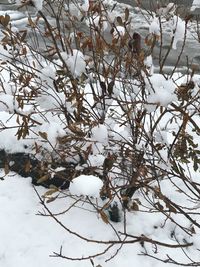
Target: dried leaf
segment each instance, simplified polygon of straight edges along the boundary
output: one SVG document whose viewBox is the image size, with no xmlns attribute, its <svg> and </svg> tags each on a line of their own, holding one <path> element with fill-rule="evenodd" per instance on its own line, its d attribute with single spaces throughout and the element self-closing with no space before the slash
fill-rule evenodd
<svg viewBox="0 0 200 267">
<path fill-rule="evenodd" d="M 115 30 L 113 27 L 110 31 L 110 33 L 112 36 Z"/>
<path fill-rule="evenodd" d="M 16 120 L 17 124 L 21 125 L 20 124 L 19 116 L 18 114 Z"/>
<path fill-rule="evenodd" d="M 46 132 L 40 132 L 39 130 L 38 134 L 45 140 L 48 140 L 48 136 Z"/>
<path fill-rule="evenodd" d="M 6 176 L 9 172 L 9 164 L 6 162 L 4 165 L 4 172 Z"/>
<path fill-rule="evenodd" d="M 108 86 L 107 90 L 109 95 L 111 96 L 113 92 L 114 82 L 115 81 L 111 81 L 108 85 Z"/>
<path fill-rule="evenodd" d="M 119 15 L 116 19 L 119 25 L 119 26 L 123 26 L 123 22 L 121 17 Z"/>
<path fill-rule="evenodd" d="M 49 175 L 47 174 L 43 175 L 42 177 L 37 180 L 37 184 L 39 184 L 43 182 L 48 180 L 49 179 Z"/>
<path fill-rule="evenodd" d="M 26 47 L 23 47 L 22 50 L 22 55 L 26 55 L 27 54 L 27 50 Z"/>
<path fill-rule="evenodd" d="M 46 203 L 50 203 L 57 199 L 57 195 L 56 197 L 51 197 L 48 199 L 47 199 Z"/>
<path fill-rule="evenodd" d="M 42 196 L 45 198 L 47 196 L 49 196 L 53 194 L 59 190 L 55 188 L 53 189 L 51 189 L 45 192 L 46 193 Z"/>
<path fill-rule="evenodd" d="M 99 215 L 100 213 L 101 218 L 104 222 L 104 223 L 108 224 L 109 222 L 108 216 L 106 214 L 103 210 L 99 210 Z"/>
<path fill-rule="evenodd" d="M 25 162 L 24 170 L 26 173 L 30 172 L 31 167 L 31 163 L 30 160 L 27 160 L 26 164 Z"/>
<path fill-rule="evenodd" d="M 132 202 L 130 208 L 130 210 L 135 211 L 139 211 L 139 207 L 137 203 L 136 202 Z"/>
<path fill-rule="evenodd" d="M 40 148 L 36 142 L 35 143 L 35 151 L 37 155 L 40 151 Z"/>
<path fill-rule="evenodd" d="M 19 41 L 24 42 L 25 39 L 27 35 L 27 31 L 25 29 L 22 33 L 20 40 L 21 38 L 21 40 Z"/>
<path fill-rule="evenodd" d="M 156 205 L 160 211 L 163 211 L 164 209 L 164 207 L 158 202 L 157 201 Z"/>
<path fill-rule="evenodd" d="M 28 21 L 29 25 L 33 28 L 37 27 L 36 26 L 31 17 L 29 15 L 28 17 Z"/>
<path fill-rule="evenodd" d="M 5 27 L 7 27 L 10 21 L 10 16 L 6 14 L 5 16 L 0 16 L 0 23 Z"/>
<path fill-rule="evenodd" d="M 129 17 L 129 9 L 127 7 L 125 10 L 125 20 L 127 21 Z"/>
<path fill-rule="evenodd" d="M 196 232 L 194 226 L 191 226 L 190 230 L 192 234 L 196 234 Z"/>
<path fill-rule="evenodd" d="M 79 124 L 74 123 L 69 125 L 68 124 L 68 129 L 75 134 L 82 137 L 86 135 L 85 134 L 79 127 Z"/>
<path fill-rule="evenodd" d="M 167 203 L 166 204 L 167 209 L 168 208 L 170 212 L 177 213 L 177 211 L 171 204 Z"/>
</svg>

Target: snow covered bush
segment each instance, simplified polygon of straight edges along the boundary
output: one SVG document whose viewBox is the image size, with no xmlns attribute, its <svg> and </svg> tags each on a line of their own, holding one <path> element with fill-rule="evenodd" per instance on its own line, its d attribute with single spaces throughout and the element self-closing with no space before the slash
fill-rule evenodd
<svg viewBox="0 0 200 267">
<path fill-rule="evenodd" d="M 176 6 L 171 4 L 164 8 L 159 7 L 153 12 L 146 12 L 138 8 L 138 16 L 142 14 L 148 22 L 148 31 L 141 33 L 134 28 L 133 15 L 128 8 L 124 8 L 123 13 L 119 16 L 114 1 L 85 1 L 84 3 L 63 1 L 41 1 L 35 8 L 34 15 L 29 15 L 23 29 L 12 24 L 11 17 L 6 14 L 0 17 L 1 31 L 0 53 L 1 81 L 0 101 L 1 119 L 0 148 L 9 153 L 25 153 L 43 163 L 39 167 L 38 185 L 46 180 L 51 181 L 55 174 L 62 172 L 63 183 L 69 182 L 69 190 L 63 190 L 61 185 L 51 187 L 41 199 L 46 210 L 57 223 L 67 231 L 88 242 L 104 245 L 102 252 L 83 256 L 80 260 L 87 260 L 108 253 L 108 260 L 112 259 L 123 245 L 138 243 L 138 251 L 142 254 L 164 262 L 187 266 L 197 266 L 200 246 L 198 239 L 200 233 L 199 214 L 199 198 L 200 190 L 199 177 L 200 153 L 199 142 L 200 128 L 198 123 L 200 83 L 199 66 L 194 64 L 192 59 L 187 58 L 187 67 L 184 73 L 179 70 L 187 39 L 192 36 L 198 40 L 198 31 L 192 31 L 193 20 L 192 16 L 180 17 Z M 49 203 L 64 196 L 73 200 L 68 210 L 77 206 L 93 212 L 113 231 L 112 239 L 93 239 L 82 235 L 77 230 L 69 229 L 50 211 Z M 176 62 L 170 69 L 166 69 L 169 55 L 178 49 Z M 172 249 L 182 249 L 184 258 L 175 259 Z M 30 160 L 24 167 L 28 173 L 32 168 Z M 61 251 L 56 256 L 72 260 Z M 144 227 L 131 227 L 133 220 Z M 10 167 L 8 162 L 4 167 L 6 175 Z M 191 247 L 195 250 L 194 257 L 190 257 Z M 162 229 L 166 230 L 162 237 Z"/>
</svg>

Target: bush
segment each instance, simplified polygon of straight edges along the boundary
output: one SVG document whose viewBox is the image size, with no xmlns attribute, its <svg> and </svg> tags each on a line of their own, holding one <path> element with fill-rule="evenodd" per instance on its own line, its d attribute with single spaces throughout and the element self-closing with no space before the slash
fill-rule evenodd
<svg viewBox="0 0 200 267">
<path fill-rule="evenodd" d="M 97 206 L 95 198 L 70 195 L 76 200 L 80 199 L 98 213 L 104 222 L 113 228 L 117 227 L 112 221 L 126 225 L 126 216 L 130 213 L 146 213 L 155 216 L 162 213 L 163 223 L 162 228 L 169 221 L 171 228 L 170 239 L 173 243 L 156 240 L 144 234 L 135 236 L 126 231 L 125 225 L 123 232 L 117 233 L 115 240 L 90 240 L 79 235 L 84 240 L 107 245 L 109 251 L 110 247 L 138 242 L 142 245 L 150 243 L 156 247 L 155 252 L 150 248 L 144 250 L 143 254 L 165 262 L 188 266 L 198 266 L 199 262 L 188 257 L 188 264 L 178 261 L 168 255 L 157 257 L 157 250 L 161 247 L 181 248 L 184 252 L 195 244 L 190 240 L 199 230 L 199 196 L 200 190 L 198 178 L 200 159 L 199 139 L 200 129 L 198 123 L 200 78 L 198 65 L 193 63 L 193 59 L 187 58 L 187 67 L 183 74 L 178 69 L 184 60 L 185 46 L 189 35 L 199 40 L 198 20 L 193 16 L 188 14 L 180 16 L 176 5 L 169 5 L 165 8 L 158 8 L 153 11 L 146 11 L 138 8 L 138 16 L 142 16 L 149 24 L 149 31 L 144 34 L 137 32 L 134 28 L 132 11 L 125 7 L 122 16 L 115 15 L 116 4 L 110 5 L 104 1 L 91 1 L 82 5 L 77 2 L 59 1 L 44 1 L 42 10 L 38 3 L 35 7 L 37 17 L 29 15 L 24 29 L 16 29 L 8 15 L 0 17 L 2 31 L 1 48 L 1 84 L 0 107 L 5 117 L 1 120 L 2 138 L 6 135 L 11 137 L 3 148 L 11 153 L 18 152 L 27 153 L 30 157 L 46 163 L 39 166 L 43 171 L 38 183 L 51 179 L 52 175 L 58 171 L 56 167 L 74 166 L 70 170 L 70 175 L 62 175 L 63 182 L 73 181 L 82 174 L 99 177 L 104 183 L 100 193 L 101 200 Z M 55 186 L 44 196 L 49 203 L 66 192 Z M 177 60 L 170 70 L 166 71 L 166 65 L 171 54 L 178 46 Z M 65 227 L 50 210 L 46 202 L 40 197 L 45 208 L 60 225 Z M 29 8 L 30 2 L 26 2 L 18 8 Z M 62 251 L 55 256 L 67 258 Z M 168 34 L 169 42 L 165 43 L 166 34 Z M 158 63 L 156 72 L 154 66 L 154 62 Z M 192 32 L 192 25 L 197 30 Z"/>
</svg>

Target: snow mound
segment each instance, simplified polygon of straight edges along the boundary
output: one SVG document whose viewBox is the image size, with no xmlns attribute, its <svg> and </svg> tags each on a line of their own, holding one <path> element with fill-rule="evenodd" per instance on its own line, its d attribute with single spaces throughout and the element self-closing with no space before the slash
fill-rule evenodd
<svg viewBox="0 0 200 267">
<path fill-rule="evenodd" d="M 76 49 L 73 49 L 71 54 L 67 54 L 66 52 L 61 52 L 61 54 L 73 76 L 76 77 L 81 76 L 85 71 L 86 65 L 85 58 L 82 52 Z"/>
<path fill-rule="evenodd" d="M 100 191 L 103 185 L 103 182 L 98 177 L 91 175 L 80 175 L 80 176 L 74 179 L 70 185 L 69 189 L 71 193 L 71 194 L 80 196 L 81 195 L 95 197 L 97 197 L 98 199 Z"/>
</svg>

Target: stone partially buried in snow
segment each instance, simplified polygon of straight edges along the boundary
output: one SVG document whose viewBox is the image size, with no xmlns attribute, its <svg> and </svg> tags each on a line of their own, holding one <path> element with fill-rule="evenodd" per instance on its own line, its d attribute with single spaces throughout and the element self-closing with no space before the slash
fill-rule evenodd
<svg viewBox="0 0 200 267">
<path fill-rule="evenodd" d="M 71 194 L 81 196 L 81 195 L 85 196 L 96 197 L 100 197 L 100 191 L 103 186 L 103 183 L 101 179 L 95 176 L 91 175 L 80 175 L 71 182 L 69 189 L 71 193 Z"/>
</svg>

